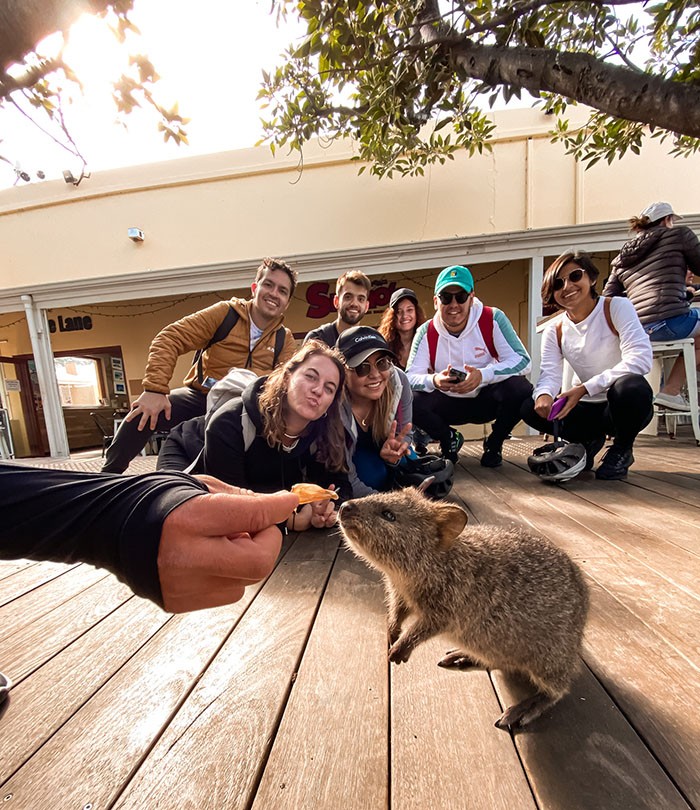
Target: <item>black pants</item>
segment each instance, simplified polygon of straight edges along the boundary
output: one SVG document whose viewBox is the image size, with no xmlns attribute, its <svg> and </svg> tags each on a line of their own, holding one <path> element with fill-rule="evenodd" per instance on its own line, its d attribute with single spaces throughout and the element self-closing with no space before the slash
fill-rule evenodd
<svg viewBox="0 0 700 810">
<path fill-rule="evenodd" d="M 615 444 L 622 449 L 631 449 L 637 435 L 653 418 L 653 392 L 644 377 L 638 374 L 628 374 L 615 381 L 608 390 L 606 402 L 592 403 L 580 401 L 564 419 L 560 420 L 559 435 L 569 441 L 585 443 L 611 435 Z M 531 398 L 524 402 L 521 411 L 521 420 L 542 433 L 553 434 L 553 426 L 552 422 L 539 416 L 534 409 L 534 402 Z"/>
<path fill-rule="evenodd" d="M 155 431 L 151 430 L 148 424 L 142 431 L 138 431 L 139 417 L 131 421 L 123 421 L 112 442 L 107 450 L 102 472 L 117 473 L 124 472 L 133 458 L 141 451 Z M 171 406 L 171 418 L 167 420 L 163 411 L 159 416 L 155 430 L 165 432 L 186 420 L 206 413 L 206 393 L 186 387 L 171 391 L 169 395 Z"/>
<path fill-rule="evenodd" d="M 490 443 L 498 448 L 520 420 L 520 411 L 523 401 L 531 398 L 532 384 L 524 376 L 514 376 L 503 381 L 484 386 L 474 398 L 451 397 L 438 390 L 431 392 L 414 392 L 413 413 L 413 423 L 431 436 L 444 447 L 450 444 L 450 425 L 475 424 L 483 424 L 493 421 Z"/>
</svg>

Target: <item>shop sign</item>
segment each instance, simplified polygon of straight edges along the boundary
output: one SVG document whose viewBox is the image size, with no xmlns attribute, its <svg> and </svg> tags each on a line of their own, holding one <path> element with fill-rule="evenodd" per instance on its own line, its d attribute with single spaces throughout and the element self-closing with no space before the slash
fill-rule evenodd
<svg viewBox="0 0 700 810">
<path fill-rule="evenodd" d="M 324 319 L 336 312 L 333 302 L 335 291 L 335 282 L 323 282 L 311 283 L 306 290 L 306 300 L 309 305 L 306 314 L 306 318 L 317 319 Z M 397 286 L 396 282 L 374 281 L 370 293 L 370 299 L 369 312 L 378 309 L 383 310 L 388 306 L 391 296 Z"/>
<path fill-rule="evenodd" d="M 76 316 L 63 318 L 63 316 L 59 315 L 56 322 L 54 319 L 48 319 L 49 330 L 52 334 L 56 332 L 71 332 L 76 331 L 91 330 L 93 327 L 91 316 Z"/>
</svg>

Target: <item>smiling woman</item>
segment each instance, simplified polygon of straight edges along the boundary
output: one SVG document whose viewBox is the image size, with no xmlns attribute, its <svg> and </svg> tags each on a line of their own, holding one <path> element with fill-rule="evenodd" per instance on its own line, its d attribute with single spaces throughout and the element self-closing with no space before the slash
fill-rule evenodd
<svg viewBox="0 0 700 810">
<path fill-rule="evenodd" d="M 309 341 L 283 365 L 278 367 L 268 376 L 255 379 L 239 397 L 231 398 L 209 416 L 188 420 L 173 430 L 161 449 L 158 466 L 162 470 L 183 470 L 189 465 L 192 472 L 209 474 L 230 484 L 258 492 L 270 492 L 290 488 L 294 483 L 309 482 L 338 491 L 341 502 L 351 496 L 346 471 L 344 436 L 340 413 L 340 405 L 345 377 L 345 367 L 338 353 L 321 342 Z M 296 530 L 334 525 L 336 516 L 333 501 L 328 500 L 304 506 L 288 524 Z"/>
<path fill-rule="evenodd" d="M 651 368 L 651 346 L 631 302 L 621 297 L 600 299 L 595 287 L 599 271 L 589 256 L 579 251 L 570 251 L 558 257 L 546 271 L 542 286 L 542 297 L 544 305 L 555 305 L 563 314 L 548 323 L 543 335 L 541 373 L 532 398 L 522 403 L 521 416 L 525 422 L 543 433 L 553 433 L 556 429 L 563 438 L 584 445 L 586 455 L 585 470 L 592 470 L 596 454 L 604 447 L 606 435 L 613 435 L 613 441 L 596 473 L 597 479 L 612 480 L 624 478 L 633 461 L 632 448 L 636 436 L 650 421 L 653 413 L 651 388 L 644 378 Z M 554 400 L 558 395 L 558 411 L 553 408 Z"/>
</svg>

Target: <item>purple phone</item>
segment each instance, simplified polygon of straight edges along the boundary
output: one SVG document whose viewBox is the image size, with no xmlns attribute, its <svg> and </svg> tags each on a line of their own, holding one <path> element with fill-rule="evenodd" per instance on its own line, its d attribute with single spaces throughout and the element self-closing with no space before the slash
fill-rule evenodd
<svg viewBox="0 0 700 810">
<path fill-rule="evenodd" d="M 561 396 L 554 401 L 552 406 L 548 415 L 548 420 L 550 421 L 555 419 L 561 411 L 565 405 L 567 401 L 567 397 Z"/>
</svg>

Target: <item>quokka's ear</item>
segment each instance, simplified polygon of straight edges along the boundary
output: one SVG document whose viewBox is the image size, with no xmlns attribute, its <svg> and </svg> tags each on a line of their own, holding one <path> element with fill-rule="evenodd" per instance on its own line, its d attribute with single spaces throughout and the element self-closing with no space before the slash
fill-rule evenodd
<svg viewBox="0 0 700 810">
<path fill-rule="evenodd" d="M 458 506 L 448 503 L 440 502 L 434 504 L 435 514 L 437 529 L 438 546 L 443 549 L 447 549 L 461 533 L 468 521 L 468 516 L 466 512 Z"/>
</svg>

